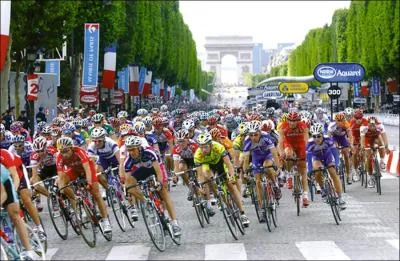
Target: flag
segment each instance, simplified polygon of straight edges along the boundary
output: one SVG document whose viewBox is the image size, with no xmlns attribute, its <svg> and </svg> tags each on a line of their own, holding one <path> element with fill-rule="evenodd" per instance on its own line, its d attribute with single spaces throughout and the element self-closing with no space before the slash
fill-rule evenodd
<svg viewBox="0 0 400 261">
<path fill-rule="evenodd" d="M 0 1 L 1 16 L 0 41 L 0 71 L 2 71 L 4 67 L 6 59 L 7 51 L 9 43 L 10 18 L 11 12 L 11 1 Z"/>
<path fill-rule="evenodd" d="M 145 79 L 144 86 L 142 94 L 145 96 L 147 96 L 152 93 L 150 88 L 151 84 L 152 76 L 152 71 L 147 71 Z"/>
<path fill-rule="evenodd" d="M 116 61 L 116 46 L 117 45 L 113 44 L 104 49 L 105 54 L 104 55 L 104 66 L 102 84 L 104 88 L 112 89 L 115 85 L 115 81 Z"/>
<path fill-rule="evenodd" d="M 129 95 L 132 96 L 139 96 L 139 67 L 137 66 L 129 66 Z"/>
<path fill-rule="evenodd" d="M 169 85 L 167 88 L 167 97 L 166 97 L 169 101 L 171 92 L 171 88 Z"/>
<path fill-rule="evenodd" d="M 39 83 L 38 75 L 36 74 L 28 74 L 27 79 L 28 88 L 27 93 L 27 100 L 31 101 L 35 101 L 38 99 Z"/>
<path fill-rule="evenodd" d="M 159 91 L 159 95 L 160 97 L 164 97 L 164 80 L 161 80 L 160 82 Z"/>
<path fill-rule="evenodd" d="M 139 75 L 139 94 L 142 94 L 143 92 L 145 82 L 146 78 L 147 70 L 145 67 L 141 66 L 140 68 Z"/>
</svg>

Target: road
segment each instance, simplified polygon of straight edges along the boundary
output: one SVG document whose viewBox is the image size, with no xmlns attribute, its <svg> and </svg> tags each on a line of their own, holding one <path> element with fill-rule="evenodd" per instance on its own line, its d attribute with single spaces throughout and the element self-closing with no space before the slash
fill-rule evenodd
<svg viewBox="0 0 400 261">
<path fill-rule="evenodd" d="M 200 227 L 190 202 L 186 200 L 186 189 L 182 184 L 172 189 L 172 195 L 178 215 L 179 221 L 183 229 L 182 246 L 175 246 L 168 237 L 166 252 L 160 252 L 152 245 L 141 216 L 134 229 L 130 228 L 123 234 L 113 219 L 113 240 L 108 242 L 99 234 L 96 248 L 89 248 L 83 240 L 70 229 L 69 238 L 65 241 L 61 240 L 55 232 L 49 219 L 48 213 L 42 212 L 41 216 L 44 220 L 49 239 L 48 257 L 54 260 L 75 259 L 73 260 L 106 259 L 131 260 L 135 259 L 146 260 L 162 259 L 167 260 L 181 260 L 185 259 L 200 260 L 233 259 L 267 259 L 292 260 L 341 259 L 345 260 L 354 259 L 399 260 L 399 183 L 397 177 L 385 174 L 382 183 L 382 196 L 377 195 L 374 189 L 366 189 L 360 186 L 359 182 L 347 187 L 345 198 L 347 202 L 347 209 L 342 212 L 342 222 L 338 227 L 334 222 L 332 214 L 328 205 L 322 202 L 319 196 L 307 209 L 301 209 L 301 216 L 296 216 L 295 206 L 289 190 L 284 186 L 283 191 L 283 197 L 278 208 L 278 227 L 271 232 L 267 231 L 266 224 L 259 224 L 256 220 L 256 214 L 249 198 L 245 200 L 245 210 L 251 222 L 250 227 L 246 229 L 246 234 L 240 237 L 237 241 L 233 239 L 223 219 L 222 213 L 217 210 L 217 214 L 211 219 L 211 223 L 204 228 Z"/>
</svg>

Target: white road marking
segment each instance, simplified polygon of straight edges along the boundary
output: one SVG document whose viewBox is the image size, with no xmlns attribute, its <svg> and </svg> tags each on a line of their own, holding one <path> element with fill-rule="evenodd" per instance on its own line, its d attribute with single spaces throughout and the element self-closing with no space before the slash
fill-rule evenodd
<svg viewBox="0 0 400 261">
<path fill-rule="evenodd" d="M 107 260 L 147 260 L 150 252 L 151 248 L 144 245 L 137 244 L 139 245 L 132 245 L 114 246 L 109 253 L 106 259 Z"/>
<path fill-rule="evenodd" d="M 296 242 L 296 245 L 306 260 L 351 260 L 333 241 L 304 241 L 302 242 Z"/>
<path fill-rule="evenodd" d="M 368 232 L 367 234 L 366 232 L 366 237 L 373 237 L 390 238 L 398 238 L 398 234 L 393 232 Z"/>
<path fill-rule="evenodd" d="M 240 243 L 234 243 L 230 244 L 207 244 L 205 247 L 205 260 L 247 260 L 247 256 L 244 244 Z"/>
<path fill-rule="evenodd" d="M 46 254 L 46 260 L 51 260 L 54 255 L 55 255 L 58 250 L 58 248 L 48 248 Z"/>
<path fill-rule="evenodd" d="M 399 239 L 387 239 L 386 241 L 391 245 L 398 250 L 399 250 Z"/>
</svg>

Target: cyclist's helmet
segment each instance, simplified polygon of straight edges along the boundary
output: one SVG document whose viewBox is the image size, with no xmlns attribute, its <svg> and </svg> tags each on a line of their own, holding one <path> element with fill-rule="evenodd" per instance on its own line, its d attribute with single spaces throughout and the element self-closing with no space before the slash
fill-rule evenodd
<svg viewBox="0 0 400 261">
<path fill-rule="evenodd" d="M 53 137 L 57 137 L 61 135 L 62 133 L 61 128 L 57 126 L 55 126 L 51 128 L 51 134 Z"/>
<path fill-rule="evenodd" d="M 317 123 L 313 125 L 312 125 L 310 129 L 311 136 L 312 135 L 318 135 L 323 134 L 324 127 L 323 126 L 321 123 Z"/>
<path fill-rule="evenodd" d="M 120 111 L 119 113 L 118 111 L 117 117 L 120 118 L 128 118 L 128 112 L 126 111 Z"/>
<path fill-rule="evenodd" d="M 363 115 L 363 110 L 361 109 L 356 109 L 353 116 L 355 117 L 353 118 L 359 119 L 363 118 L 364 114 Z"/>
<path fill-rule="evenodd" d="M 248 124 L 244 122 L 243 122 L 239 124 L 238 129 L 239 133 L 242 135 L 244 135 L 248 133 Z"/>
<path fill-rule="evenodd" d="M 369 116 L 367 120 L 368 120 L 368 123 L 373 124 L 378 124 L 378 119 L 374 116 Z"/>
<path fill-rule="evenodd" d="M 89 123 L 88 119 L 84 118 L 86 119 L 82 119 L 82 128 L 87 128 L 88 127 L 88 123 Z"/>
<path fill-rule="evenodd" d="M 109 120 L 110 124 L 114 127 L 118 127 L 120 123 L 118 118 L 112 117 L 110 117 Z"/>
<path fill-rule="evenodd" d="M 168 117 L 162 117 L 162 124 L 165 126 L 167 126 L 169 123 L 170 122 Z"/>
<path fill-rule="evenodd" d="M 93 115 L 92 120 L 92 122 L 96 123 L 100 123 L 102 122 L 104 118 L 103 114 L 100 113 L 96 113 L 98 114 Z"/>
<path fill-rule="evenodd" d="M 345 117 L 344 113 L 337 113 L 335 116 L 335 121 L 344 121 L 345 119 Z"/>
<path fill-rule="evenodd" d="M 21 130 L 22 126 L 21 122 L 20 121 L 16 121 L 12 123 L 11 123 L 10 127 L 10 131 L 13 133 L 18 132 Z"/>
<path fill-rule="evenodd" d="M 138 116 L 145 116 L 149 113 L 148 112 L 146 109 L 142 108 L 138 110 L 137 113 Z"/>
<path fill-rule="evenodd" d="M 315 109 L 315 113 L 318 114 L 323 114 L 324 112 L 324 110 L 320 107 L 319 107 Z"/>
<path fill-rule="evenodd" d="M 90 110 L 89 110 L 88 114 L 91 118 L 92 117 L 96 114 L 96 111 L 93 109 L 92 109 Z"/>
<path fill-rule="evenodd" d="M 212 137 L 212 139 L 216 139 L 221 137 L 221 133 L 219 129 L 217 128 L 212 128 L 210 131 L 210 133 Z"/>
<path fill-rule="evenodd" d="M 101 139 L 105 138 L 106 134 L 107 136 L 107 131 L 103 128 L 101 127 L 97 127 L 95 128 L 91 131 L 91 135 L 90 135 L 92 139 Z"/>
<path fill-rule="evenodd" d="M 166 105 L 162 105 L 160 108 L 161 111 L 163 112 L 167 112 L 168 110 L 168 106 Z"/>
<path fill-rule="evenodd" d="M 280 122 L 286 122 L 288 119 L 288 114 L 286 113 L 284 113 L 281 115 Z"/>
<path fill-rule="evenodd" d="M 261 129 L 262 131 L 269 132 L 274 129 L 274 125 L 273 121 L 269 120 L 266 120 L 262 121 L 261 125 Z"/>
<path fill-rule="evenodd" d="M 62 127 L 61 129 L 63 134 L 68 135 L 72 134 L 76 129 L 74 125 L 72 123 L 68 122 L 66 122 Z"/>
<path fill-rule="evenodd" d="M 77 128 L 81 128 L 83 124 L 83 121 L 80 119 L 75 119 L 73 122 L 74 126 Z"/>
<path fill-rule="evenodd" d="M 0 132 L 3 133 L 6 131 L 4 124 L 0 123 Z"/>
<path fill-rule="evenodd" d="M 213 125 L 217 124 L 217 118 L 213 115 L 209 117 L 208 117 L 207 121 L 209 125 Z"/>
<path fill-rule="evenodd" d="M 353 108 L 349 107 L 347 107 L 344 111 L 344 113 L 348 116 L 352 117 L 354 113 L 354 112 Z"/>
<path fill-rule="evenodd" d="M 46 122 L 44 121 L 42 121 L 38 123 L 37 126 L 38 129 L 41 130 L 46 126 Z"/>
<path fill-rule="evenodd" d="M 261 122 L 257 120 L 253 120 L 248 123 L 248 132 L 250 133 L 254 133 L 260 130 L 261 124 Z"/>
<path fill-rule="evenodd" d="M 208 133 L 203 133 L 199 134 L 197 138 L 197 142 L 199 145 L 203 145 L 210 144 L 212 141 L 212 136 Z"/>
<path fill-rule="evenodd" d="M 72 138 L 68 137 L 62 137 L 57 140 L 57 149 L 60 151 L 66 148 L 69 148 L 73 147 L 73 142 Z"/>
<path fill-rule="evenodd" d="M 142 145 L 142 141 L 140 137 L 136 136 L 132 136 L 134 135 L 127 137 L 125 141 L 125 146 L 128 148 L 137 148 L 141 146 Z"/>
<path fill-rule="evenodd" d="M 160 117 L 155 118 L 153 119 L 153 123 L 154 127 L 162 127 L 163 125 L 163 119 Z"/>
<path fill-rule="evenodd" d="M 187 130 L 189 130 L 195 127 L 195 123 L 193 119 L 188 119 L 186 120 L 182 123 L 182 127 Z"/>
<path fill-rule="evenodd" d="M 234 119 L 237 124 L 241 124 L 243 121 L 243 117 L 239 115 L 238 115 L 234 117 Z"/>
<path fill-rule="evenodd" d="M 176 139 L 179 140 L 187 139 L 189 137 L 189 133 L 187 129 L 181 128 L 183 129 L 178 130 L 175 134 Z"/>
<path fill-rule="evenodd" d="M 52 130 L 52 127 L 48 126 L 45 126 L 42 130 L 42 134 L 51 134 Z"/>
<path fill-rule="evenodd" d="M 289 121 L 296 121 L 300 120 L 300 114 L 297 112 L 293 111 L 289 113 L 287 117 Z"/>
<path fill-rule="evenodd" d="M 37 152 L 38 151 L 42 151 L 46 148 L 47 144 L 47 139 L 44 137 L 40 136 L 36 138 L 33 143 L 33 150 Z"/>
<path fill-rule="evenodd" d="M 119 129 L 121 137 L 122 136 L 130 134 L 131 130 L 132 130 L 132 126 L 130 124 L 124 123 L 126 124 L 122 124 Z"/>
<path fill-rule="evenodd" d="M 147 116 L 143 118 L 142 122 L 146 125 L 152 125 L 153 121 L 151 116 Z"/>
<path fill-rule="evenodd" d="M 204 121 L 207 120 L 208 115 L 206 115 L 208 114 L 204 112 L 200 114 L 199 117 L 200 121 Z"/>
<path fill-rule="evenodd" d="M 139 134 L 144 134 L 145 132 L 145 128 L 146 128 L 144 123 L 142 122 L 136 122 L 133 127 L 135 132 Z"/>
<path fill-rule="evenodd" d="M 266 110 L 266 114 L 269 116 L 274 116 L 275 112 L 275 111 L 274 107 L 271 107 Z"/>
</svg>

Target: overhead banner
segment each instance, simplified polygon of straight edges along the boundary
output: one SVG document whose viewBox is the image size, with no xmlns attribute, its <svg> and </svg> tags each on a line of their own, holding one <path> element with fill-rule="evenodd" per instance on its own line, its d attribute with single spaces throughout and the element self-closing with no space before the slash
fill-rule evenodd
<svg viewBox="0 0 400 261">
<path fill-rule="evenodd" d="M 313 74 L 315 79 L 321 82 L 359 82 L 363 80 L 365 73 L 365 69 L 361 64 L 355 63 L 322 63 L 315 66 Z"/>
<path fill-rule="evenodd" d="M 45 63 L 45 73 L 51 73 L 56 74 L 57 83 L 57 87 L 61 86 L 60 85 L 60 60 L 47 60 Z"/>
<path fill-rule="evenodd" d="M 28 86 L 27 91 L 27 100 L 31 101 L 35 101 L 38 99 L 39 85 L 39 79 L 37 74 L 28 74 L 27 77 L 27 82 Z"/>
<path fill-rule="evenodd" d="M 278 88 L 281 93 L 286 94 L 294 94 L 307 93 L 309 89 L 309 87 L 307 83 L 303 82 L 283 82 L 279 84 Z"/>
<path fill-rule="evenodd" d="M 99 55 L 100 23 L 85 23 L 84 28 L 84 54 L 82 82 L 82 86 L 91 86 L 96 87 L 98 84 L 98 67 Z"/>
</svg>

